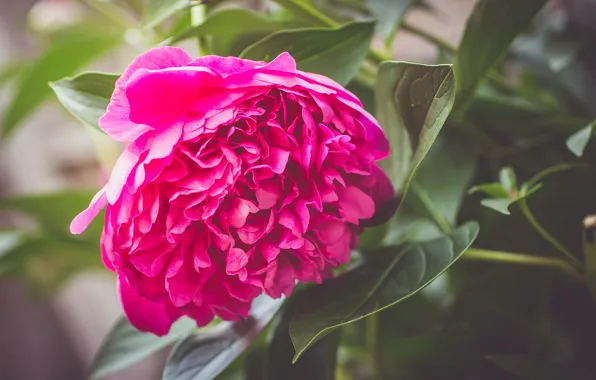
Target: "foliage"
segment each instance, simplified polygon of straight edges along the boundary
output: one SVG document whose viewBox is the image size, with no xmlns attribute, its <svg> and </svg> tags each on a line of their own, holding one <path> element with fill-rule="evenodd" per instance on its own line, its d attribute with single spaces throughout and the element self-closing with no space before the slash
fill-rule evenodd
<svg viewBox="0 0 596 380">
<path fill-rule="evenodd" d="M 62 105 L 83 124 L 98 128 L 97 121 L 105 110 L 118 75 L 96 72 L 76 73 L 93 60 L 117 47 L 132 45 L 141 50 L 151 46 L 198 42 L 201 54 L 233 55 L 267 62 L 286 49 L 296 58 L 299 69 L 329 76 L 357 94 L 369 112 L 378 119 L 390 141 L 392 156 L 382 163 L 397 190 L 397 210 L 385 225 L 364 229 L 350 265 L 337 270 L 337 277 L 318 285 L 300 285 L 293 296 L 281 302 L 259 297 L 249 319 L 235 323 L 223 322 L 198 330 L 190 320 L 182 320 L 162 339 L 136 331 L 122 317 L 105 339 L 90 373 L 97 379 L 128 366 L 167 346 L 174 345 L 163 374 L 164 379 L 424 379 L 584 379 L 596 372 L 592 353 L 596 335 L 596 216 L 596 157 L 592 136 L 596 133 L 593 95 L 594 64 L 581 53 L 595 37 L 583 34 L 579 44 L 567 44 L 578 35 L 548 28 L 550 9 L 539 12 L 546 0 L 479 0 L 468 18 L 460 45 L 452 47 L 430 32 L 407 23 L 403 18 L 415 5 L 429 10 L 424 2 L 407 0 L 268 0 L 260 12 L 240 7 L 236 3 L 186 0 L 111 1 L 88 0 L 87 20 L 50 35 L 40 57 L 24 66 L 12 63 L 0 72 L 0 85 L 12 79 L 15 88 L 2 120 L 4 139 L 53 91 Z M 0 275 L 20 276 L 37 290 L 50 291 L 76 272 L 101 266 L 98 242 L 102 226 L 95 223 L 83 237 L 71 238 L 67 227 L 75 213 L 85 207 L 93 194 L 67 191 L 55 194 L 17 196 L 0 199 L 0 209 L 33 217 L 35 228 L 6 230 L 0 233 Z M 440 48 L 438 62 L 416 63 L 400 62 L 374 48 L 379 38 L 390 47 L 398 31 L 406 29 Z M 109 25 L 98 33 L 97 23 Z"/>
</svg>

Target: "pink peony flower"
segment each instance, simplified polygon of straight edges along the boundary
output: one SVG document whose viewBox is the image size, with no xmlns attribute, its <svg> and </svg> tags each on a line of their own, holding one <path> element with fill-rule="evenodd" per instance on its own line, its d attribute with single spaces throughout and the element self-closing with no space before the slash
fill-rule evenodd
<svg viewBox="0 0 596 380">
<path fill-rule="evenodd" d="M 108 182 L 92 201 L 89 207 L 72 221 L 71 232 L 81 233 L 102 208 L 106 206 L 105 226 L 101 242 L 105 265 L 118 274 L 120 296 L 126 316 L 137 329 L 161 335 L 167 333 L 172 322 L 184 315 L 194 318 L 200 327 L 217 316 L 229 321 L 247 316 L 252 300 L 263 292 L 274 298 L 291 294 L 296 281 L 320 283 L 333 267 L 349 261 L 350 250 L 356 246 L 361 221 L 367 220 L 393 196 L 392 185 L 374 162 L 388 156 L 388 142 L 374 118 L 365 111 L 356 97 L 328 78 L 315 74 L 298 71 L 291 56 L 285 52 L 268 64 L 230 57 L 208 56 L 193 60 L 181 48 L 161 47 L 140 55 L 118 80 L 108 108 L 98 124 L 114 139 L 128 144 L 115 166 Z"/>
</svg>

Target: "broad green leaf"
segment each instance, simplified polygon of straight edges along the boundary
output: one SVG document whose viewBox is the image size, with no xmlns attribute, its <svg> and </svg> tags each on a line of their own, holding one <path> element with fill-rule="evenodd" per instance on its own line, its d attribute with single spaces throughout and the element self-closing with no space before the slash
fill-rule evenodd
<svg viewBox="0 0 596 380">
<path fill-rule="evenodd" d="M 284 29 L 291 28 L 295 23 L 291 21 L 278 20 L 267 17 L 261 13 L 246 9 L 236 8 L 224 9 L 208 14 L 204 22 L 199 25 L 190 27 L 175 35 L 162 43 L 162 45 L 170 45 L 194 37 L 211 36 L 210 46 L 213 54 L 224 56 L 227 55 L 239 55 L 245 48 L 272 33 Z"/>
<path fill-rule="evenodd" d="M 145 9 L 142 22 L 143 27 L 150 28 L 159 24 L 178 11 L 179 11 L 190 5 L 190 0 L 150 0 Z"/>
<path fill-rule="evenodd" d="M 54 91 L 59 100 L 68 111 L 79 120 L 85 124 L 98 129 L 98 120 L 105 112 L 119 75 L 112 74 L 96 73 L 84 73 L 74 77 L 61 79 L 55 82 L 51 82 L 50 86 Z"/>
<path fill-rule="evenodd" d="M 528 27 L 532 19 L 547 1 L 545 0 L 526 0 L 521 2 L 516 0 L 479 0 L 468 19 L 460 45 L 455 65 L 457 96 L 457 110 L 466 108 L 473 97 L 477 87 L 489 71 L 505 53 L 514 38 Z"/>
<path fill-rule="evenodd" d="M 294 307 L 304 294 L 303 291 L 293 295 L 283 308 L 280 317 L 274 323 L 275 327 L 268 346 L 268 355 L 266 363 L 266 370 L 267 376 L 264 380 L 284 379 L 289 380 L 334 380 L 335 376 L 338 346 L 341 339 L 341 329 L 337 330 L 315 343 L 296 363 L 291 363 L 295 353 L 289 333 L 289 324 L 294 312 Z"/>
<path fill-rule="evenodd" d="M 426 286 L 451 266 L 471 244 L 478 234 L 478 225 L 472 222 L 459 227 L 450 235 L 423 243 L 386 248 L 383 252 L 369 256 L 374 259 L 366 262 L 360 267 L 322 285 L 310 288 L 305 291 L 304 301 L 299 304 L 290 324 L 290 335 L 296 351 L 294 362 L 311 346 L 317 341 L 340 326 L 359 320 L 396 304 L 413 295 Z"/>
<path fill-rule="evenodd" d="M 183 318 L 172 325 L 169 333 L 163 337 L 159 337 L 153 334 L 141 332 L 135 329 L 124 316 L 119 319 L 105 338 L 99 351 L 94 359 L 90 373 L 91 378 L 97 379 L 102 378 L 109 374 L 125 369 L 142 360 L 165 347 L 172 344 L 190 333 L 197 328 L 195 321 L 188 318 Z"/>
<path fill-rule="evenodd" d="M 273 0 L 273 1 L 292 13 L 297 18 L 307 21 L 309 25 L 316 26 L 336 26 L 337 24 L 334 20 L 322 13 L 313 6 L 312 6 L 310 1 L 304 0 Z"/>
<path fill-rule="evenodd" d="M 72 219 L 82 211 L 88 207 L 89 203 L 95 194 L 94 192 L 80 191 L 69 191 L 71 190 L 53 193 L 24 195 L 17 195 L 0 198 L 0 210 L 9 210 L 23 213 L 34 217 L 41 229 L 62 234 L 70 235 L 69 228 Z M 84 236 L 91 240 L 99 241 L 103 224 L 101 216 L 97 216 L 85 232 Z"/>
<path fill-rule="evenodd" d="M 374 30 L 374 22 L 355 22 L 336 28 L 310 28 L 276 32 L 250 46 L 241 54 L 241 58 L 269 61 L 273 59 L 282 52 L 289 52 L 295 59 L 300 70 L 322 74 L 344 85 L 355 77 L 361 64 L 369 50 Z"/>
<path fill-rule="evenodd" d="M 211 331 L 197 333 L 189 336 L 178 343 L 172 351 L 164 369 L 163 380 L 206 380 L 213 379 L 219 374 L 250 346 L 253 340 L 268 323 L 280 307 L 283 302 L 282 300 L 275 300 L 263 295 L 255 300 L 252 306 L 251 314 L 248 319 L 233 323 L 225 322 L 218 325 Z"/>
<path fill-rule="evenodd" d="M 515 375 L 524 380 L 564 380 L 562 379 L 585 380 L 592 379 L 594 375 L 590 375 L 590 371 L 579 368 L 573 365 L 558 364 L 547 361 L 544 359 L 540 359 L 527 356 L 514 356 L 492 355 L 485 358 L 494 363 L 507 372 Z"/>
<path fill-rule="evenodd" d="M 377 27 L 377 32 L 381 37 L 386 38 L 390 35 L 392 31 L 401 21 L 406 12 L 417 0 L 367 0 L 368 6 L 377 19 L 378 20 Z"/>
<path fill-rule="evenodd" d="M 381 164 L 391 179 L 395 188 L 405 194 L 409 182 L 439 133 L 451 110 L 454 100 L 454 79 L 451 65 L 441 65 L 435 66 L 388 61 L 381 64 L 378 73 L 376 89 L 377 119 L 388 137 L 391 149 L 391 156 Z"/>
<path fill-rule="evenodd" d="M 596 120 L 589 124 L 589 125 L 570 136 L 566 141 L 566 144 L 569 150 L 578 157 L 580 157 L 583 155 L 584 151 L 592 137 L 592 136 L 596 134 Z"/>
<path fill-rule="evenodd" d="M 584 219 L 584 223 L 583 245 L 586 283 L 588 288 L 594 297 L 596 299 L 596 215 L 591 215 Z"/>
<path fill-rule="evenodd" d="M 40 236 L 25 236 L 0 255 L 0 274 L 20 277 L 24 279 L 31 290 L 37 294 L 47 294 L 57 289 L 74 274 L 84 270 L 97 269 L 104 270 L 98 244 L 66 237 L 51 235 Z"/>
<path fill-rule="evenodd" d="M 20 76 L 16 86 L 14 97 L 10 101 L 6 108 L 2 122 L 2 133 L 4 137 L 8 136 L 17 126 L 21 122 L 47 98 L 52 92 L 47 82 L 58 80 L 75 72 L 116 45 L 120 37 L 106 29 L 99 31 L 94 27 L 87 26 L 74 28 L 48 47 L 36 61 Z"/>
</svg>

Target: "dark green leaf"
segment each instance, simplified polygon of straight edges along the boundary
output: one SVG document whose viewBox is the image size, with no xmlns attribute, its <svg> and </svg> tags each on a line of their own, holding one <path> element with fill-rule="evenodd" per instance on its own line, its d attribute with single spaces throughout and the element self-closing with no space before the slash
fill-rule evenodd
<svg viewBox="0 0 596 380">
<path fill-rule="evenodd" d="M 98 129 L 98 119 L 104 114 L 115 86 L 118 75 L 113 74 L 95 73 L 84 73 L 71 78 L 65 78 L 49 84 L 62 104 L 71 114 L 85 124 Z"/>
<path fill-rule="evenodd" d="M 566 144 L 569 150 L 578 157 L 580 157 L 583 155 L 584 151 L 593 135 L 596 134 L 596 120 L 589 125 L 570 136 L 566 141 Z"/>
<path fill-rule="evenodd" d="M 406 12 L 417 0 L 367 0 L 368 5 L 372 12 L 378 20 L 377 27 L 377 32 L 381 37 L 386 38 L 390 35 L 392 31 L 400 22 Z"/>
<path fill-rule="evenodd" d="M 245 9 L 235 8 L 224 9 L 210 13 L 201 25 L 193 26 L 175 35 L 162 43 L 167 45 L 174 44 L 189 38 L 207 36 L 212 36 L 211 46 L 211 50 L 214 54 L 223 56 L 240 54 L 244 48 L 272 33 L 284 29 L 290 28 L 296 23 L 289 21 L 277 20 L 267 17 L 261 13 Z"/>
<path fill-rule="evenodd" d="M 47 294 L 57 289 L 74 274 L 84 270 L 95 269 L 103 269 L 98 243 L 92 243 L 71 238 L 47 235 L 49 236 L 35 236 L 23 237 L 0 256 L 0 274 L 24 278 L 32 291 L 38 294 Z"/>
<path fill-rule="evenodd" d="M 522 2 L 515 0 L 479 0 L 469 18 L 461 41 L 455 67 L 457 87 L 457 109 L 466 108 L 474 94 L 476 89 L 487 73 L 504 54 L 515 37 L 529 26 L 531 20 L 547 1 L 545 0 L 526 0 Z"/>
<path fill-rule="evenodd" d="M 201 332 L 192 335 L 179 342 L 172 351 L 165 368 L 163 378 L 165 380 L 205 380 L 212 379 L 220 373 L 238 357 L 252 342 L 262 329 L 266 326 L 282 304 L 282 300 L 274 300 L 266 296 L 261 296 L 254 301 L 251 313 L 248 319 L 235 323 L 221 323 L 215 327 L 213 331 Z"/>
<path fill-rule="evenodd" d="M 375 260 L 368 261 L 360 267 L 338 278 L 327 282 L 319 286 L 307 289 L 304 301 L 299 304 L 290 324 L 290 333 L 296 352 L 295 361 L 314 343 L 338 327 L 358 320 L 389 307 L 413 295 L 431 282 L 457 260 L 476 238 L 479 226 L 475 223 L 468 223 L 456 229 L 451 235 L 423 243 L 398 247 L 389 247 L 384 251 L 373 256 Z"/>
<path fill-rule="evenodd" d="M 14 96 L 9 103 L 5 111 L 2 124 L 2 132 L 5 137 L 38 106 L 52 93 L 47 83 L 70 75 L 116 45 L 119 40 L 118 36 L 106 29 L 99 31 L 94 27 L 79 27 L 69 31 L 66 35 L 48 47 L 30 68 L 29 68 L 20 76 Z"/>
<path fill-rule="evenodd" d="M 172 15 L 176 12 L 181 10 L 190 5 L 190 0 L 150 0 L 144 11 L 142 23 L 144 27 L 149 28 L 156 26 Z"/>
<path fill-rule="evenodd" d="M 313 72 L 327 76 L 344 85 L 355 77 L 361 64 L 369 50 L 374 30 L 374 22 L 355 22 L 336 28 L 311 28 L 277 32 L 248 47 L 240 56 L 248 59 L 270 61 L 283 52 L 288 52 L 295 58 L 298 68 L 304 71 Z"/>
<path fill-rule="evenodd" d="M 0 209 L 15 211 L 23 213 L 34 217 L 39 224 L 41 229 L 62 234 L 69 234 L 69 227 L 72 219 L 82 211 L 88 207 L 89 203 L 95 194 L 93 192 L 81 191 L 64 191 L 60 192 L 44 194 L 18 195 L 0 198 Z M 101 216 L 97 216 L 86 231 L 84 236 L 93 241 L 99 241 L 103 224 Z"/>
<path fill-rule="evenodd" d="M 90 373 L 92 378 L 101 378 L 107 375 L 129 367 L 154 353 L 186 336 L 196 329 L 196 321 L 187 318 L 184 318 L 176 322 L 171 328 L 169 333 L 162 338 L 150 333 L 144 333 L 137 330 L 131 325 L 125 317 L 121 317 L 113 327 L 106 337 L 99 351 L 94 359 Z"/>
<path fill-rule="evenodd" d="M 341 338 L 341 330 L 337 330 L 315 343 L 297 362 L 293 364 L 294 348 L 290 339 L 289 328 L 290 321 L 294 313 L 294 307 L 305 293 L 301 292 L 294 295 L 285 305 L 273 332 L 271 341 L 268 348 L 268 358 L 266 371 L 267 375 L 266 380 L 284 379 L 289 380 L 331 380 L 335 379 L 337 349 Z"/>
<path fill-rule="evenodd" d="M 451 65 L 444 65 L 432 66 L 399 62 L 383 62 L 380 66 L 377 81 L 376 91 L 377 117 L 389 140 L 392 154 L 389 158 L 384 161 L 384 166 L 395 187 L 405 193 L 409 182 L 439 133 L 451 110 L 454 100 L 454 79 Z"/>
<path fill-rule="evenodd" d="M 509 373 L 514 374 L 525 380 L 562 380 L 566 379 L 581 380 L 585 380 L 592 379 L 588 372 L 573 366 L 552 363 L 548 361 L 525 356 L 499 356 L 493 355 L 486 358 Z"/>
</svg>

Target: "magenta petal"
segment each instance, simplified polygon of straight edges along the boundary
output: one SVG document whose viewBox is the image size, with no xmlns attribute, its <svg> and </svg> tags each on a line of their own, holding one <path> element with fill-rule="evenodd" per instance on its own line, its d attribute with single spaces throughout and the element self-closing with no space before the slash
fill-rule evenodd
<svg viewBox="0 0 596 380">
<path fill-rule="evenodd" d="M 121 274 L 118 278 L 118 289 L 121 301 L 126 317 L 133 326 L 140 331 L 145 332 L 150 332 L 159 336 L 167 335 L 172 324 L 177 318 L 173 318 L 167 311 L 167 303 L 152 301 L 142 297 L 130 286 L 125 277 Z"/>
<path fill-rule="evenodd" d="M 73 219 L 70 226 L 70 230 L 72 234 L 81 234 L 87 227 L 97 215 L 107 204 L 107 199 L 104 187 L 96 194 L 90 203 L 89 207 L 83 211 Z"/>
<path fill-rule="evenodd" d="M 375 205 L 373 199 L 368 195 L 358 188 L 353 186 L 350 186 L 345 188 L 341 187 L 336 190 L 339 197 L 340 214 L 349 222 L 356 224 L 358 224 L 360 219 L 366 219 L 372 217 L 375 211 Z"/>
</svg>

